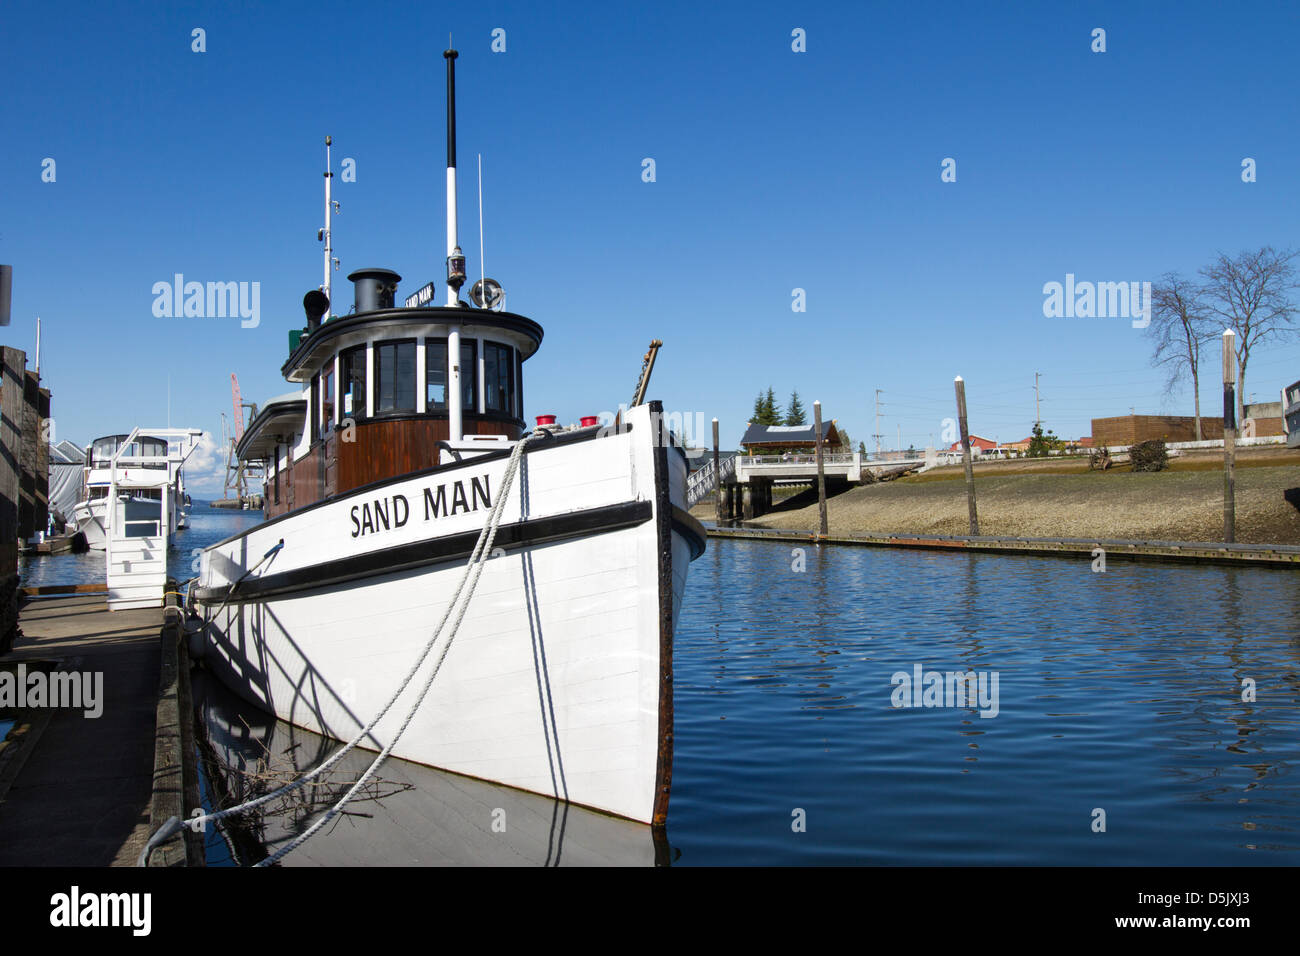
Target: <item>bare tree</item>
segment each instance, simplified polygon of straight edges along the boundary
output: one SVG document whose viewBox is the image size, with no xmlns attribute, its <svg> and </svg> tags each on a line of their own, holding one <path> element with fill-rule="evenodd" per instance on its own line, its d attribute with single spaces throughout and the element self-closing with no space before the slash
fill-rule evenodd
<svg viewBox="0 0 1300 956">
<path fill-rule="evenodd" d="M 1149 330 L 1155 341 L 1155 350 L 1151 361 L 1154 366 L 1166 368 L 1169 374 L 1165 392 L 1173 392 L 1185 375 L 1190 374 L 1193 387 L 1197 441 L 1202 440 L 1199 381 L 1202 346 L 1214 333 L 1205 303 L 1203 288 L 1178 273 L 1168 272 L 1158 280 L 1151 292 L 1152 309 Z"/>
<path fill-rule="evenodd" d="M 1221 252 L 1214 263 L 1199 270 L 1205 280 L 1205 302 L 1211 313 L 1236 332 L 1238 376 L 1237 393 L 1237 421 L 1242 421 L 1248 359 L 1255 346 L 1269 339 L 1293 332 L 1296 306 L 1291 297 L 1299 287 L 1293 262 L 1300 252 L 1289 250 L 1279 252 L 1267 246 L 1255 251 L 1245 251 L 1232 258 Z"/>
</svg>

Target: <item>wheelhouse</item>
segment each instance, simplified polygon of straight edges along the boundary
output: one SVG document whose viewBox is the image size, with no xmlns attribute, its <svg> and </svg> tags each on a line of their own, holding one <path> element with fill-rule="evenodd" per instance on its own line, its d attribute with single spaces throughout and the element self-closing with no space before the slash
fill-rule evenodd
<svg viewBox="0 0 1300 956">
<path fill-rule="evenodd" d="M 97 470 L 109 468 L 114 457 L 131 436 L 125 434 L 95 438 L 86 454 L 86 467 Z M 130 443 L 123 453 L 125 457 L 161 458 L 166 459 L 168 455 L 168 443 L 165 439 L 145 436 L 141 436 Z M 160 462 L 152 461 L 140 466 L 151 468 L 167 468 L 166 461 Z"/>
<path fill-rule="evenodd" d="M 400 275 L 376 268 L 351 274 L 356 290 L 355 313 L 315 323 L 309 311 L 307 328 L 290 332 L 290 355 L 280 371 L 301 389 L 268 402 L 255 416 L 236 449 L 240 460 L 264 462 L 264 509 L 270 518 L 374 482 L 424 469 L 519 439 L 524 431 L 523 363 L 538 350 L 544 331 L 534 320 L 509 312 L 463 307 L 394 307 L 393 300 Z"/>
</svg>

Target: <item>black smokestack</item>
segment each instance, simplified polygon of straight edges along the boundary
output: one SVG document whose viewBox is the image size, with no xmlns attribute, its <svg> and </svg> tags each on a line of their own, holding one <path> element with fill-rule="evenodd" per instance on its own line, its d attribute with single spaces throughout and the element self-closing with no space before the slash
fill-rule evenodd
<svg viewBox="0 0 1300 956">
<path fill-rule="evenodd" d="M 401 276 L 391 270 L 377 268 L 358 270 L 348 275 L 348 279 L 354 283 L 355 313 L 360 313 L 394 308 L 395 292 Z"/>
</svg>

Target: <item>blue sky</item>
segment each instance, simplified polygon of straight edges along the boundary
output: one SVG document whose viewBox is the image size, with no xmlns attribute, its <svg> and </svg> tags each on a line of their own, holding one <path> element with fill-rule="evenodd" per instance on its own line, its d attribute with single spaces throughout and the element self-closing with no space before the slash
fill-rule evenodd
<svg viewBox="0 0 1300 956">
<path fill-rule="evenodd" d="M 219 432 L 233 371 L 248 401 L 282 394 L 288 329 L 302 326 L 301 295 L 321 281 L 323 136 L 334 137 L 334 161 L 356 160 L 356 183 L 336 181 L 336 303 L 349 304 L 348 272 L 369 265 L 396 269 L 403 296 L 443 273 L 444 62 L 449 30 L 460 53 L 458 69 L 461 242 L 479 275 L 475 156 L 482 153 L 487 271 L 506 287 L 509 307 L 542 323 L 547 339 L 525 367 L 526 412 L 574 420 L 629 400 L 647 341 L 665 340 L 649 393 L 688 419 L 719 417 L 725 446 L 735 446 L 760 387 L 816 400 L 858 440 L 873 441 L 875 388 L 881 392 L 883 443 L 926 444 L 953 412 L 952 377 L 967 379 L 972 432 L 1006 441 L 1026 436 L 1034 418 L 1034 372 L 1040 372 L 1044 425 L 1071 438 L 1090 433 L 1090 419 L 1129 411 L 1191 414 L 1190 387 L 1165 396 L 1163 372 L 1150 367 L 1151 340 L 1123 318 L 1044 318 L 1044 282 L 1152 280 L 1170 269 L 1192 274 L 1221 250 L 1295 246 L 1300 170 L 1293 67 L 1300 20 L 1297 4 L 523 4 L 42 4 L 5 2 L 0 14 L 0 261 L 15 266 L 13 320 L 0 341 L 32 351 L 38 314 L 43 321 L 42 361 L 59 437 L 77 441 L 166 420 L 169 375 L 171 423 Z M 260 326 L 244 329 L 237 318 L 155 318 L 152 285 L 181 272 L 188 280 L 260 282 Z M 1263 401 L 1300 376 L 1300 334 L 1255 355 L 1245 387 Z M 1257 160 L 1257 182 L 1241 182 L 1242 158 Z M 1205 411 L 1219 404 L 1216 382 L 1202 386 Z M 940 182 L 945 157 L 956 159 L 957 182 Z M 1093 28 L 1106 29 L 1106 53 L 1091 52 Z M 491 53 L 492 29 L 506 30 L 506 52 Z M 793 29 L 806 30 L 807 53 L 791 51 Z M 206 53 L 191 51 L 193 28 L 206 30 Z M 806 313 L 791 312 L 793 289 L 805 289 Z M 642 182 L 643 158 L 655 159 L 656 182 Z M 56 181 L 42 182 L 44 158 L 55 159 Z"/>
</svg>

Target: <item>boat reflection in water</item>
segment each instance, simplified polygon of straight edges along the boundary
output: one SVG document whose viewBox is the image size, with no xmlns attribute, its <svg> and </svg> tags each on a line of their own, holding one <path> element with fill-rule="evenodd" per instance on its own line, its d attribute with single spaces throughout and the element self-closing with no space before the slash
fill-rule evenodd
<svg viewBox="0 0 1300 956">
<path fill-rule="evenodd" d="M 497 866 L 651 866 L 669 860 L 664 831 L 577 807 L 552 799 L 390 757 L 335 822 L 281 861 L 288 866 L 394 866 L 459 865 Z M 329 757 L 342 745 L 251 707 L 201 670 L 194 671 L 193 680 L 204 807 L 210 810 L 237 804 L 287 784 Z M 306 829 L 347 791 L 374 759 L 373 752 L 353 750 L 322 778 L 260 807 L 206 828 L 206 854 L 209 865 L 250 866 L 267 857 Z"/>
</svg>

